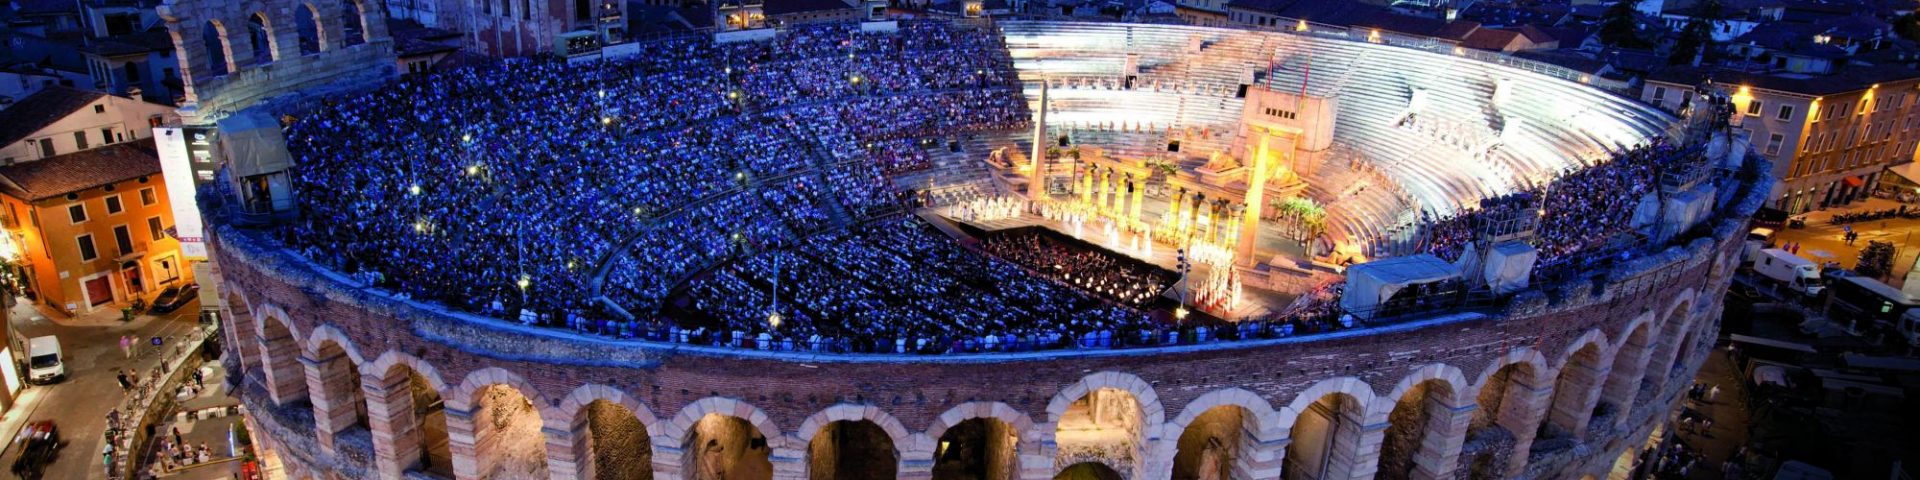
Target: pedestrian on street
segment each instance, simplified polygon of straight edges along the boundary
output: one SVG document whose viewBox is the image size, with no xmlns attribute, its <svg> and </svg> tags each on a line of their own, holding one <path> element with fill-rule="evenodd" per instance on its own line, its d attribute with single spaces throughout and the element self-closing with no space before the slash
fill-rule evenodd
<svg viewBox="0 0 1920 480">
<path fill-rule="evenodd" d="M 1707 398 L 1707 401 L 1711 402 L 1715 400 L 1720 389 L 1716 384 L 1708 390 L 1706 398 Z"/>
<path fill-rule="evenodd" d="M 132 384 L 125 372 L 121 372 L 117 375 L 117 379 L 124 392 L 131 390 Z"/>
<path fill-rule="evenodd" d="M 170 428 L 173 439 L 175 445 L 183 445 L 184 443 L 181 434 L 176 426 Z"/>
<path fill-rule="evenodd" d="M 130 359 L 132 356 L 132 347 L 133 341 L 129 335 L 122 335 L 120 339 L 120 346 L 125 356 Z"/>
</svg>

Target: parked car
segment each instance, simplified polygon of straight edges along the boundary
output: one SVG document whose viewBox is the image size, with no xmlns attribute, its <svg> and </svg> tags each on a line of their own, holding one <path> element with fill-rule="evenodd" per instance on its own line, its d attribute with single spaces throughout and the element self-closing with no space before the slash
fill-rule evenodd
<svg viewBox="0 0 1920 480">
<path fill-rule="evenodd" d="M 12 465 L 11 470 L 17 477 L 25 479 L 37 479 L 43 477 L 45 468 L 54 461 L 63 445 L 60 439 L 57 428 L 52 421 L 41 421 L 29 425 L 21 430 L 15 441 L 21 449 L 20 457 Z"/>
<path fill-rule="evenodd" d="M 154 300 L 149 312 L 153 314 L 163 314 L 172 312 L 184 306 L 197 297 L 198 289 L 197 283 L 188 283 L 184 285 L 171 287 L 165 290 Z"/>
</svg>

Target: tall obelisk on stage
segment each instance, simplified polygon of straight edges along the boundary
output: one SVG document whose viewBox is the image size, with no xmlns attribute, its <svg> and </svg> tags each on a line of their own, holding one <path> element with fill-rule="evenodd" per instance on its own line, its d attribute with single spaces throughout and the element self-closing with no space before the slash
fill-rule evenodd
<svg viewBox="0 0 1920 480">
<path fill-rule="evenodd" d="M 1045 199 L 1046 193 L 1045 185 L 1047 177 L 1045 169 L 1049 162 L 1046 153 L 1049 140 L 1046 133 L 1047 112 L 1049 108 L 1048 103 L 1048 82 L 1044 77 L 1041 81 L 1041 88 L 1039 96 L 1039 108 L 1034 119 L 1034 129 L 1030 159 L 1032 163 L 1032 173 L 1027 186 L 1026 196 L 1032 201 L 1039 201 Z"/>
</svg>

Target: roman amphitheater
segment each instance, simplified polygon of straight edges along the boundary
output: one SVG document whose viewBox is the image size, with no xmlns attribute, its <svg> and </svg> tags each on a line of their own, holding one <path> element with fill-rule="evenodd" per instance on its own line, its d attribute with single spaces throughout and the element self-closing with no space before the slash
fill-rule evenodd
<svg viewBox="0 0 1920 480">
<path fill-rule="evenodd" d="M 1181 26 L 1028 21 L 981 24 L 901 21 L 780 32 L 769 41 L 662 40 L 662 58 L 597 69 L 548 60 L 386 81 L 371 92 L 262 106 L 297 119 L 286 130 L 297 215 L 274 222 L 207 205 L 229 359 L 265 455 L 287 478 L 1106 479 L 1619 478 L 1668 418 L 1712 344 L 1747 220 L 1769 190 L 1765 162 L 1743 162 L 1747 142 L 1713 120 L 1712 98 L 1687 119 L 1667 114 L 1545 66 L 1372 32 L 1252 31 Z M 994 232 L 1011 227 L 960 206 L 1001 197 L 1020 198 L 1018 217 L 1080 248 L 1073 258 L 1140 258 L 1143 271 L 1176 272 L 1175 245 L 1230 252 L 1173 288 L 1158 284 L 1140 297 L 1002 265 Z M 546 105 L 520 102 L 488 120 L 424 121 L 427 107 L 372 105 L 411 94 L 458 99 L 498 70 L 534 85 L 499 94 L 596 105 L 552 108 L 585 121 L 526 133 Z M 587 137 L 618 143 L 726 126 L 641 147 L 705 160 L 667 169 L 652 160 L 565 163 L 580 141 L 529 154 L 492 136 Z M 578 203 L 542 175 L 599 178 L 639 193 L 652 178 L 674 178 L 657 201 Z M 1280 196 L 1324 204 L 1326 224 L 1307 235 L 1259 213 Z M 1202 270 L 1231 289 L 1231 301 L 1188 302 Z M 1561 226 L 1591 208 L 1623 210 L 1621 226 Z M 1607 196 L 1639 182 L 1622 201 L 1568 204 L 1562 191 Z M 1408 258 L 1447 272 L 1424 277 L 1388 267 Z M 528 72 L 599 73 L 579 84 L 532 77 Z M 856 73 L 805 76 L 842 60 L 860 64 Z M 1460 218 L 1475 229 L 1454 239 L 1434 232 Z M 386 45 L 385 28 L 369 16 L 367 45 Z M 553 158 L 533 173 L 500 158 Z M 529 200 L 494 204 L 496 183 Z M 1644 160 L 1656 174 L 1607 170 Z M 1497 217 L 1503 202 L 1530 202 L 1515 215 Z M 1153 246 L 1168 228 L 1189 243 Z M 884 156 L 922 167 L 873 166 Z M 1631 180 L 1573 185 L 1597 176 Z"/>
</svg>

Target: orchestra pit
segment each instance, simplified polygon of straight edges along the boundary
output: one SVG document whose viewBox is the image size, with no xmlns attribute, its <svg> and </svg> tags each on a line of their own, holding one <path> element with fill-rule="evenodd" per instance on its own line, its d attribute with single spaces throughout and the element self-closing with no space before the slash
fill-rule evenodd
<svg viewBox="0 0 1920 480">
<path fill-rule="evenodd" d="M 1590 86 L 1553 67 L 1397 37 L 1314 28 L 1262 31 L 1147 24 L 925 19 L 796 25 L 751 39 L 688 34 L 646 40 L 641 55 L 583 61 L 550 56 L 479 60 L 319 94 L 276 97 L 221 120 L 219 136 L 260 158 L 232 164 L 200 194 L 221 296 L 228 357 L 269 468 L 292 479 L 1252 479 L 1623 478 L 1647 440 L 1663 427 L 1712 342 L 1745 223 L 1769 190 L 1767 162 L 1753 162 L 1723 98 L 1699 97 L 1682 118 Z"/>
</svg>

